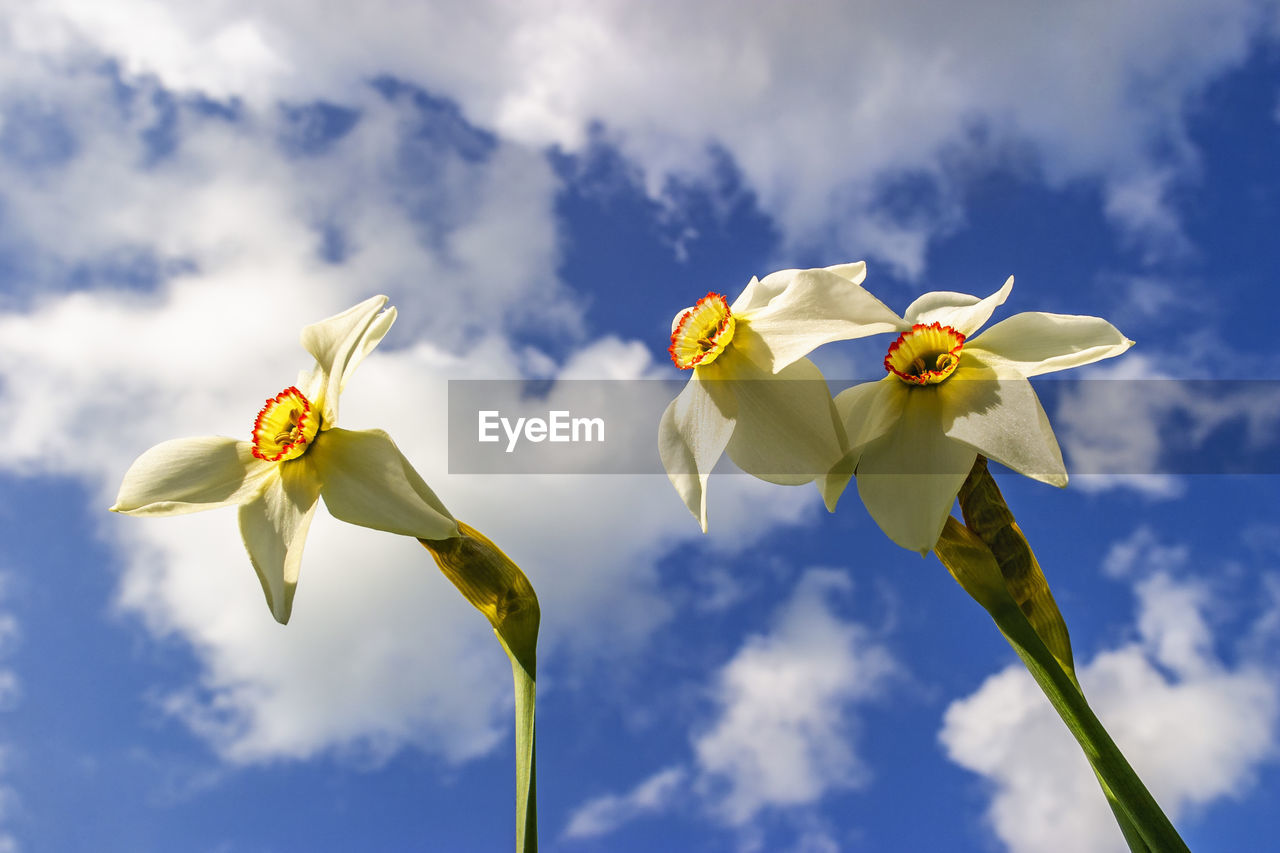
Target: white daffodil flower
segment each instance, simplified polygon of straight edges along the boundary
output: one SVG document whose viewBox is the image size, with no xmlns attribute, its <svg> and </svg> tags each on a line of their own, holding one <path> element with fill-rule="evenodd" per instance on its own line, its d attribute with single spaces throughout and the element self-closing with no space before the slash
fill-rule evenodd
<svg viewBox="0 0 1280 853">
<path fill-rule="evenodd" d="M 254 421 L 250 442 L 222 437 L 181 438 L 161 443 L 140 455 L 125 475 L 113 511 L 136 516 L 177 515 L 237 504 L 241 535 L 274 617 L 282 624 L 289 620 L 307 531 L 320 496 L 333 516 L 354 524 L 413 537 L 440 540 L 458 535 L 457 522 L 383 430 L 351 431 L 336 427 L 339 396 L 353 371 L 386 334 L 397 315 L 394 308 L 382 310 L 388 299 L 379 295 L 301 331 L 301 344 L 316 360 L 315 366 L 300 373 L 296 384 L 268 399 Z"/>
<path fill-rule="evenodd" d="M 669 352 L 677 367 L 692 371 L 688 384 L 664 412 L 659 431 L 659 451 L 669 478 L 705 533 L 707 528 L 706 485 L 712 470 L 724 451 L 743 470 L 769 482 L 796 486 L 817 479 L 829 509 L 840 492 L 827 484 L 847 482 L 847 478 L 826 474 L 844 457 L 848 449 L 823 375 L 805 355 L 821 344 L 899 329 L 899 317 L 861 287 L 866 265 L 860 262 L 820 269 L 784 270 L 751 281 L 731 307 L 723 295 L 711 293 L 675 317 Z"/>
<path fill-rule="evenodd" d="M 1096 317 L 1031 312 L 1014 315 L 970 339 L 1007 297 L 1014 283 L 1011 276 L 999 291 L 984 299 L 953 292 L 928 292 L 911 304 L 898 324 L 899 336 L 890 346 L 884 362 L 886 378 L 849 388 L 835 398 L 855 458 L 858 493 L 881 529 L 898 545 L 926 553 L 934 547 L 960 488 L 979 453 L 1031 478 L 1062 487 L 1068 478 L 1056 438 L 1028 377 L 1087 364 L 1124 353 L 1133 343 L 1108 322 Z"/>
</svg>

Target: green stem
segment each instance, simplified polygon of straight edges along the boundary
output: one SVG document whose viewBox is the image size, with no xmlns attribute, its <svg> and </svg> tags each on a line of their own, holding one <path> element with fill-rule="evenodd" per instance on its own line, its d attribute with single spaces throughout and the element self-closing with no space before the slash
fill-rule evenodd
<svg viewBox="0 0 1280 853">
<path fill-rule="evenodd" d="M 516 795 L 516 853 L 537 853 L 535 717 L 536 683 L 536 648 L 540 619 L 540 610 L 534 589 L 520 568 L 487 537 L 463 522 L 458 522 L 459 535 L 443 540 L 418 540 L 430 551 L 437 565 L 464 597 L 488 619 L 512 666 L 515 699 Z"/>
<path fill-rule="evenodd" d="M 985 458 L 978 456 L 970 473 L 960 490 L 959 497 L 965 524 L 977 537 L 995 559 L 1003 580 L 1001 595 L 1006 593 L 1014 599 L 1031 626 L 1079 690 L 1067 626 L 1053 598 L 1045 576 L 1029 544 L 990 473 Z M 1105 781 L 1098 775 L 1102 790 L 1132 853 L 1152 853 Z"/>
<path fill-rule="evenodd" d="M 1114 793 L 1103 779 L 1096 766 L 1094 772 L 1108 803 L 1131 853 L 1152 853 L 1152 849 L 1147 845 L 1140 832 L 1123 808 Z"/>
<path fill-rule="evenodd" d="M 934 551 L 960 585 L 986 609 L 1080 745 L 1098 777 L 1127 843 L 1135 853 L 1188 851 L 1184 842 L 1091 710 L 1076 680 L 1066 628 L 1031 549 L 986 469 L 985 460 L 980 457 L 959 495 L 967 526 L 949 517 Z"/>
<path fill-rule="evenodd" d="M 1090 708 L 1083 695 L 1037 635 L 1019 608 L 1010 600 L 1008 604 L 988 612 L 1080 745 L 1107 790 L 1114 795 L 1116 803 L 1150 850 L 1190 853 L 1174 827 Z"/>
<path fill-rule="evenodd" d="M 503 646 L 510 658 L 513 672 L 515 703 L 516 797 L 516 853 L 537 853 L 537 836 L 535 710 L 536 685 L 534 673 L 527 671 L 504 641 Z"/>
</svg>

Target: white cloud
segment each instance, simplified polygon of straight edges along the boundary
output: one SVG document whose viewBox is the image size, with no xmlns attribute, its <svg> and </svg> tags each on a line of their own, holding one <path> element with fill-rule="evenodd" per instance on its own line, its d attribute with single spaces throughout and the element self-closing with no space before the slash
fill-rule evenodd
<svg viewBox="0 0 1280 853">
<path fill-rule="evenodd" d="M 731 825 L 744 825 L 763 809 L 811 804 L 832 790 L 855 787 L 865 782 L 867 774 L 853 748 L 855 729 L 850 707 L 879 695 L 896 666 L 886 650 L 871 640 L 863 626 L 844 620 L 830 608 L 830 598 L 848 593 L 852 584 L 843 572 L 813 570 L 805 574 L 769 633 L 750 637 L 719 673 L 715 689 L 718 719 L 695 739 L 694 748 L 701 784 L 719 816 Z"/>
<path fill-rule="evenodd" d="M 510 674 L 486 624 L 444 581 L 417 543 L 318 518 L 310 533 L 293 621 L 283 630 L 271 621 L 235 530 L 234 512 L 216 512 L 161 521 L 102 516 L 101 529 L 121 546 L 125 564 L 118 603 L 160 635 L 175 634 L 192 644 L 204 667 L 196 682 L 177 692 L 166 704 L 234 761 L 255 761 L 277 756 L 304 757 L 333 746 L 365 746 L 384 753 L 407 741 L 458 760 L 486 751 L 504 731 Z M 109 506 L 122 473 L 135 455 L 157 441 L 185 434 L 243 434 L 263 397 L 292 379 L 306 357 L 291 341 L 305 317 L 243 316 L 227 307 L 220 277 L 195 278 L 167 289 L 155 306 L 105 294 L 76 294 L 51 302 L 44 311 L 0 317 L 0 348 L 21 371 L 7 372 L 1 402 L 5 468 L 32 473 L 58 472 L 82 478 L 97 508 Z M 347 427 L 386 427 L 456 515 L 480 527 L 522 564 L 534 582 L 546 612 L 564 616 L 543 622 L 543 661 L 554 668 L 557 650 L 585 656 L 630 653 L 671 611 L 658 586 L 654 563 L 669 547 L 701 535 L 663 476 L 635 476 L 622 489 L 614 477 L 447 475 L 446 378 L 519 373 L 517 359 L 496 339 L 467 357 L 448 356 L 429 344 L 372 354 L 344 394 L 342 418 Z M 710 541 L 741 547 L 777 524 L 795 522 L 817 510 L 817 491 L 783 490 L 743 477 L 721 477 L 715 485 L 719 523 Z M 581 353 L 625 373 L 635 352 L 607 341 Z M 306 285 L 282 278 L 275 293 L 286 304 L 306 304 Z M 221 330 L 239 328 L 246 338 L 226 338 Z"/>
<path fill-rule="evenodd" d="M 1124 579 L 1148 575 L 1160 569 L 1176 572 L 1181 570 L 1190 558 L 1190 548 L 1182 544 L 1167 544 L 1158 538 L 1151 526 L 1143 525 L 1137 529 L 1127 538 L 1114 543 L 1109 549 L 1103 560 L 1102 567 L 1105 574 L 1114 579 Z"/>
<path fill-rule="evenodd" d="M 1269 36 L 1261 0 L 1169 4 L 1145 0 L 1120 7 L 1097 0 L 1044 8 L 987 2 L 956 9 L 902 5 L 858 6 L 821 0 L 797 9 L 766 3 L 635 4 L 619 0 L 560 3 L 365 3 L 359 9 L 288 0 L 266 6 L 235 0 L 181 7 L 152 0 L 119 0 L 109 6 L 80 0 L 46 0 L 39 4 L 11 4 L 11 40 L 17 50 L 36 55 L 111 55 L 129 76 L 153 75 L 167 87 L 265 106 L 279 99 L 349 101 L 365 80 L 388 73 L 458 101 L 468 119 L 516 142 L 580 149 L 595 125 L 643 169 L 655 194 L 672 178 L 702 180 L 713 170 L 712 146 L 728 153 L 792 244 L 833 243 L 852 253 L 871 252 L 908 274 L 920 274 L 928 238 L 962 218 L 958 191 L 965 172 L 1012 148 L 1031 152 L 1045 178 L 1055 187 L 1081 178 L 1101 181 L 1105 211 L 1152 251 L 1179 250 L 1184 238 L 1167 202 L 1170 185 L 1195 175 L 1198 155 L 1186 129 L 1186 107 L 1215 77 L 1243 63 L 1255 39 Z M 908 176 L 928 182 L 933 203 L 902 217 L 882 202 L 894 179 Z"/>
<path fill-rule="evenodd" d="M 335 523 L 322 513 L 311 529 L 293 622 L 282 630 L 271 621 L 228 510 L 158 522 L 105 515 L 129 461 L 156 442 L 183 435 L 245 435 L 262 400 L 292 381 L 308 359 L 296 342 L 299 328 L 378 292 L 391 293 L 401 319 L 343 396 L 343 426 L 387 428 L 454 512 L 496 539 L 533 577 L 546 613 L 567 614 L 543 623 L 542 661 L 553 670 L 558 655 L 626 655 L 669 615 L 671 606 L 660 593 L 654 564 L 671 546 L 701 536 L 663 476 L 637 476 L 624 488 L 606 477 L 451 477 L 446 474 L 447 379 L 542 374 L 641 377 L 655 369 L 645 346 L 615 339 L 587 340 L 559 280 L 553 175 L 543 156 L 522 146 L 481 139 L 455 117 L 425 112 L 412 97 L 358 87 L 350 94 L 362 113 L 352 130 L 320 151 L 292 157 L 278 143 L 288 119 L 247 106 L 234 122 L 183 103 L 173 105 L 172 148 L 159 160 L 148 159 L 150 89 L 117 98 L 102 70 L 18 54 L 0 60 L 0 103 L 39 101 L 74 140 L 66 159 L 34 171 L 0 155 L 0 192 L 8 217 L 4 236 L 32 262 L 29 279 L 0 314 L 0 469 L 29 475 L 58 474 L 79 478 L 124 564 L 117 605 L 158 635 L 179 638 L 193 647 L 202 669 L 166 694 L 162 704 L 234 762 L 306 757 L 336 747 L 387 753 L 408 742 L 455 761 L 487 751 L 507 732 L 511 681 L 488 626 L 446 583 L 417 543 Z M 716 482 L 717 528 L 708 542 L 736 546 L 817 511 L 817 491 L 785 491 L 741 476 Z M 67 272 L 82 266 L 96 273 L 123 251 L 176 264 L 142 287 L 102 284 L 67 292 Z M 513 346 L 507 332 L 529 322 L 566 334 L 579 346 L 567 365 Z M 345 251 L 330 259 L 321 252 L 326 225 L 341 230 Z"/>
<path fill-rule="evenodd" d="M 1184 353 L 1156 358 L 1144 353 L 1130 353 L 1113 365 L 1093 366 L 1081 381 L 1064 386 L 1053 414 L 1056 433 L 1066 453 L 1074 483 L 1087 492 L 1126 488 L 1158 500 L 1180 497 L 1187 488 L 1182 474 L 1266 472 L 1280 412 L 1280 394 L 1265 383 L 1171 378 L 1175 375 L 1195 376 L 1197 359 Z M 1218 431 L 1229 425 L 1243 431 L 1243 440 L 1227 442 Z"/>
<path fill-rule="evenodd" d="M 181 434 L 242 433 L 256 408 L 300 367 L 296 329 L 377 291 L 392 294 L 402 320 L 344 398 L 344 423 L 388 428 L 456 513 L 489 532 L 528 568 L 545 603 L 573 616 L 572 624 L 547 623 L 547 646 L 583 652 L 631 645 L 667 617 L 652 563 L 693 529 L 662 477 L 638 477 L 628 490 L 591 478 L 447 478 L 443 453 L 445 378 L 557 371 L 544 355 L 515 351 L 503 332 L 534 322 L 572 336 L 581 352 L 564 370 L 645 376 L 649 358 L 632 342 L 586 340 L 578 312 L 557 280 L 556 179 L 537 146 L 581 147 L 593 121 L 642 168 L 655 193 L 670 176 L 698 179 L 719 145 L 796 243 L 825 238 L 876 250 L 910 273 L 920 273 L 927 236 L 959 215 L 941 160 L 981 124 L 996 142 L 1030 141 L 1050 181 L 1141 174 L 1152 139 L 1173 142 L 1175 168 L 1194 159 L 1182 139 L 1182 99 L 1243 56 L 1251 5 L 1107 8 L 1109 27 L 1092 26 L 1102 7 L 1069 6 L 1046 13 L 980 7 L 953 21 L 819 3 L 802 15 L 765 4 L 751 14 L 719 2 L 654 13 L 623 2 L 578 4 L 370 3 L 355 11 L 303 2 L 173 5 L 152 0 L 11 2 L 1 6 L 0 103 L 9 146 L 0 161 L 5 220 L 0 245 L 22 253 L 23 277 L 0 320 L 0 465 L 7 471 L 78 476 L 103 507 L 130 459 L 152 443 Z M 336 744 L 416 742 L 456 760 L 486 749 L 500 735 L 506 686 L 484 624 L 454 597 L 414 545 L 319 520 L 312 531 L 294 625 L 282 631 L 270 623 L 226 512 L 164 522 L 103 519 L 103 530 L 126 554 L 119 604 L 159 633 L 179 635 L 196 649 L 204 668 L 168 705 L 235 760 L 307 755 Z M 814 511 L 815 496 L 730 476 L 715 484 L 712 546 L 734 547 Z M 732 769 L 724 749 L 752 713 L 757 667 L 778 663 L 809 634 L 781 629 L 726 671 L 724 719 L 698 741 L 709 776 Z M 781 757 L 812 783 L 793 798 L 857 780 L 856 760 L 810 753 L 805 733 L 841 725 L 841 715 L 761 719 L 779 729 Z M 305 156 L 289 156 L 276 142 L 295 130 L 275 106 L 321 98 L 358 109 L 360 118 L 348 134 Z M 906 171 L 939 183 L 937 210 L 905 223 L 885 214 L 877 200 L 886 179 Z M 465 118 L 500 134 L 486 139 L 457 119 L 427 113 L 409 94 L 380 94 L 368 81 L 387 73 L 456 100 Z M 724 813 L 730 821 L 779 800 L 767 779 L 725 793 Z M 175 91 L 238 101 L 234 120 L 170 97 Z M 842 683 L 823 682 L 797 703 L 852 702 Z M 158 282 L 130 290 L 106 273 L 156 267 Z M 102 61 L 113 60 L 134 89 L 121 92 Z M 325 230 L 340 234 L 340 258 L 324 257 Z M 90 289 L 65 293 L 75 270 L 91 275 Z M 871 666 L 853 653 L 833 664 Z M 1077 43 L 1086 57 L 1048 48 Z"/>
<path fill-rule="evenodd" d="M 590 800 L 575 810 L 564 832 L 567 838 L 581 838 L 594 837 L 610 833 L 623 824 L 652 813 L 668 809 L 681 788 L 687 774 L 682 767 L 670 767 L 656 773 L 638 784 L 629 792 L 623 795 L 606 795 Z"/>
<path fill-rule="evenodd" d="M 17 838 L 11 831 L 16 818 L 22 817 L 22 794 L 12 782 L 13 775 L 12 770 L 19 747 L 7 740 L 0 743 L 0 853 L 16 853 L 20 848 Z M 0 611 L 0 713 L 12 711 L 20 705 L 23 700 L 22 682 L 17 672 L 11 665 L 11 659 L 21 641 L 22 633 L 19 621 L 11 611 Z M 14 575 L 7 572 L 0 572 L 0 601 L 9 604 L 9 589 Z"/>
<path fill-rule="evenodd" d="M 1149 556 L 1170 551 L 1140 533 L 1108 558 L 1118 573 L 1144 575 L 1135 585 L 1138 599 L 1137 640 L 1098 654 L 1078 670 L 1080 680 L 1093 708 L 1171 819 L 1176 821 L 1192 808 L 1247 791 L 1260 764 L 1276 756 L 1280 687 L 1275 670 L 1249 659 L 1230 667 L 1215 654 L 1213 634 L 1204 615 L 1211 602 L 1205 587 L 1176 579 L 1166 572 L 1134 567 Z M 986 819 L 1007 848 L 1018 853 L 1122 852 L 1127 849 L 1098 785 L 1079 748 L 1027 673 L 1017 664 L 989 677 L 975 693 L 950 704 L 939 736 L 951 760 L 987 779 L 994 787 Z"/>
<path fill-rule="evenodd" d="M 858 729 L 853 707 L 881 696 L 899 667 L 889 652 L 860 624 L 841 616 L 833 604 L 848 596 L 853 585 L 844 572 L 813 569 L 801 576 L 790 599 L 777 609 L 769 632 L 750 636 L 714 678 L 710 697 L 715 706 L 714 718 L 692 737 L 693 756 L 687 768 L 666 768 L 624 795 L 605 795 L 582 804 L 571 817 L 565 835 L 583 837 L 604 834 L 643 814 L 673 809 L 682 799 L 694 802 L 714 819 L 748 836 L 754 831 L 753 821 L 765 811 L 798 813 L 834 791 L 862 786 L 870 775 L 854 750 Z M 829 840 L 821 831 L 806 832 L 799 849 L 824 849 Z"/>
</svg>

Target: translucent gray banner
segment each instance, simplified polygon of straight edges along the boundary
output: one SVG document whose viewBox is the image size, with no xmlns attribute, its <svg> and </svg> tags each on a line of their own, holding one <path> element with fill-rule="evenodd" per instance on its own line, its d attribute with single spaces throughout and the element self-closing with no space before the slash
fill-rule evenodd
<svg viewBox="0 0 1280 853">
<path fill-rule="evenodd" d="M 1034 385 L 1056 434 L 1071 474 L 1131 475 L 1142 474 L 1280 474 L 1280 380 L 1086 380 L 1048 379 Z M 658 426 L 666 407 L 685 389 L 685 380 L 453 380 L 448 383 L 448 461 L 450 474 L 660 474 L 665 472 L 658 454 Z M 1033 421 L 997 417 L 1003 405 L 1025 407 L 1028 399 L 995 382 L 951 379 L 942 386 L 910 389 L 911 401 L 925 400 L 914 395 L 944 395 L 954 399 L 961 390 L 971 417 L 987 417 L 998 434 Z M 719 382 L 713 396 L 760 401 L 780 397 L 795 400 L 826 392 L 824 384 L 787 382 L 786 395 L 777 395 L 775 382 Z M 939 405 L 937 436 L 945 435 L 956 406 Z M 828 383 L 834 393 L 861 382 L 832 380 Z M 824 471 L 786 470 L 777 474 L 816 476 Z M 915 474 L 947 473 L 916 467 Z M 735 471 L 736 467 L 724 463 L 716 470 Z"/>
</svg>

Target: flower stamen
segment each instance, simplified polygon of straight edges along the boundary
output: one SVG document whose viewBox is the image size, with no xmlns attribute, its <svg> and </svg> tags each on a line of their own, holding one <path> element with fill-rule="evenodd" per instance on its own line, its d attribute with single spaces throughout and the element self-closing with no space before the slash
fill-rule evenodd
<svg viewBox="0 0 1280 853">
<path fill-rule="evenodd" d="M 252 432 L 252 456 L 270 462 L 281 462 L 296 458 L 306 452 L 319 430 L 320 422 L 319 413 L 313 411 L 310 401 L 293 385 L 266 401 L 256 418 Z"/>
<path fill-rule="evenodd" d="M 680 316 L 673 330 L 669 352 L 674 363 L 681 369 L 690 369 L 697 366 L 710 364 L 721 354 L 733 338 L 736 322 L 730 311 L 726 298 L 721 294 L 709 293 Z"/>
<path fill-rule="evenodd" d="M 949 377 L 956 369 L 966 336 L 949 326 L 935 322 L 929 325 L 917 324 L 897 338 L 890 347 L 884 361 L 885 368 L 904 382 L 915 385 L 927 385 L 940 383 Z"/>
</svg>

